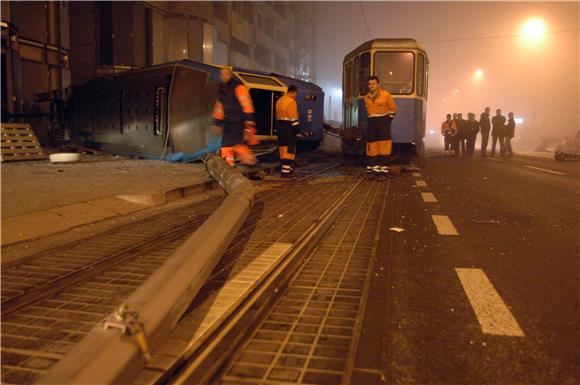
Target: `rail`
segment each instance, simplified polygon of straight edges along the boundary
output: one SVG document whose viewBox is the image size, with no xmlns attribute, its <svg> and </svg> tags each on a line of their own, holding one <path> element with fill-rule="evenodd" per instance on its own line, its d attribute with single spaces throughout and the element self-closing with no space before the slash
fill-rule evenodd
<svg viewBox="0 0 580 385">
<path fill-rule="evenodd" d="M 183 314 L 199 290 L 207 280 L 215 266 L 242 225 L 248 215 L 255 193 L 253 185 L 240 173 L 230 167 L 220 158 L 212 157 L 206 163 L 207 169 L 211 176 L 228 192 L 228 196 L 220 206 L 180 248 L 140 287 L 113 313 L 89 333 L 74 349 L 55 365 L 36 383 L 41 384 L 100 384 L 129 383 L 138 370 L 142 368 L 148 356 L 149 347 L 162 340 Z"/>
</svg>

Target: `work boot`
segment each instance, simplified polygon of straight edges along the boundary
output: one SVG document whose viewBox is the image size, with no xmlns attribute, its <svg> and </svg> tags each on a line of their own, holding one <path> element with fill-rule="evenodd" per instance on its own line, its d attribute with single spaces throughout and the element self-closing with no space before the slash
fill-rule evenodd
<svg viewBox="0 0 580 385">
<path fill-rule="evenodd" d="M 380 166 L 380 168 L 379 169 L 381 174 L 388 175 L 390 173 L 389 166 Z"/>
</svg>

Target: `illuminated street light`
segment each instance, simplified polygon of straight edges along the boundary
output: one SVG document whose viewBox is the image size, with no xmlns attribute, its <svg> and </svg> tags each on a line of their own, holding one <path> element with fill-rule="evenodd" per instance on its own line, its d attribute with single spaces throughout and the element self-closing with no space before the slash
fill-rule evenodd
<svg viewBox="0 0 580 385">
<path fill-rule="evenodd" d="M 546 37 L 547 32 L 547 28 L 545 23 L 541 18 L 533 17 L 535 18 L 530 18 L 525 21 L 520 28 L 520 32 L 525 43 L 529 45 L 536 45 L 544 41 Z"/>
<path fill-rule="evenodd" d="M 522 124 L 524 121 L 524 119 L 522 118 L 517 117 L 519 118 L 514 118 L 515 123 L 518 124 Z"/>
<path fill-rule="evenodd" d="M 483 78 L 483 70 L 479 69 L 477 69 L 474 73 L 474 77 L 477 81 L 478 80 Z"/>
</svg>

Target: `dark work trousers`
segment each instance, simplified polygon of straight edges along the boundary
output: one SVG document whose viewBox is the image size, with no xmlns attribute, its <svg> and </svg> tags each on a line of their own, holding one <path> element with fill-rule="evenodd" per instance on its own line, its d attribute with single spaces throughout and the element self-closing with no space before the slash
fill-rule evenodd
<svg viewBox="0 0 580 385">
<path fill-rule="evenodd" d="M 474 152 L 475 145 L 476 139 L 476 135 L 473 135 L 467 139 L 467 144 L 466 142 L 467 148 L 467 153 L 469 156 L 473 156 Z"/>
<path fill-rule="evenodd" d="M 283 174 L 289 174 L 293 172 L 294 161 L 296 154 L 296 134 L 290 121 L 278 120 L 277 119 L 276 124 L 278 139 L 279 153 Z"/>
<path fill-rule="evenodd" d="M 481 156 L 485 156 L 488 154 L 486 153 L 489 139 L 489 130 L 483 130 L 482 128 L 481 135 Z"/>
<path fill-rule="evenodd" d="M 460 143 L 458 135 L 452 135 L 451 138 L 451 143 L 453 151 L 455 156 L 459 156 L 459 149 Z"/>
<path fill-rule="evenodd" d="M 225 126 L 223 130 L 222 139 L 222 147 L 232 147 L 243 142 L 244 138 L 244 122 L 226 122 Z"/>
<path fill-rule="evenodd" d="M 511 137 L 505 137 L 505 144 L 504 142 L 506 156 L 510 157 L 513 155 L 513 151 L 511 143 Z"/>
<path fill-rule="evenodd" d="M 391 161 L 392 146 L 391 133 L 391 126 L 392 118 L 388 116 L 384 116 L 382 117 L 371 117 L 368 119 L 366 151 L 367 159 L 367 165 L 372 167 L 375 166 L 387 166 Z"/>
<path fill-rule="evenodd" d="M 491 154 L 492 157 L 495 156 L 496 148 L 496 144 L 499 140 L 499 144 L 500 154 L 502 157 L 505 156 L 504 141 L 504 137 L 499 135 L 492 135 L 492 139 Z"/>
<path fill-rule="evenodd" d="M 444 135 L 444 149 L 445 151 L 449 151 L 452 149 L 452 145 L 451 136 L 449 135 Z"/>
<path fill-rule="evenodd" d="M 458 138 L 461 149 L 461 154 L 462 156 L 466 156 L 467 142 L 467 138 L 463 137 L 460 137 Z"/>
</svg>

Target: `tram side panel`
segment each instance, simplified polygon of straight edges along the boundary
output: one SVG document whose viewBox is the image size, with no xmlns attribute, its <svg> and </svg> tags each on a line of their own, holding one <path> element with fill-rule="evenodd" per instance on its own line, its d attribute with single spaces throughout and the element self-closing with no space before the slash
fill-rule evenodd
<svg viewBox="0 0 580 385">
<path fill-rule="evenodd" d="M 391 126 L 391 131 L 393 143 L 393 151 L 395 156 L 403 157 L 415 153 L 421 156 L 423 149 L 423 141 L 425 130 L 425 103 L 422 99 L 414 98 L 400 98 L 394 97 L 397 107 L 397 112 Z M 357 98 L 346 107 L 350 109 L 350 129 L 346 124 L 345 134 L 343 140 L 343 152 L 348 155 L 359 156 L 364 155 L 365 151 L 366 135 L 368 123 L 368 117 L 363 98 Z"/>
<path fill-rule="evenodd" d="M 297 98 L 300 120 L 300 131 L 305 137 L 298 142 L 310 147 L 317 147 L 321 144 L 323 137 L 323 125 L 324 93 L 320 87 L 315 84 L 273 73 L 272 75 L 279 79 L 285 86 L 296 85 L 298 93 Z"/>
</svg>

